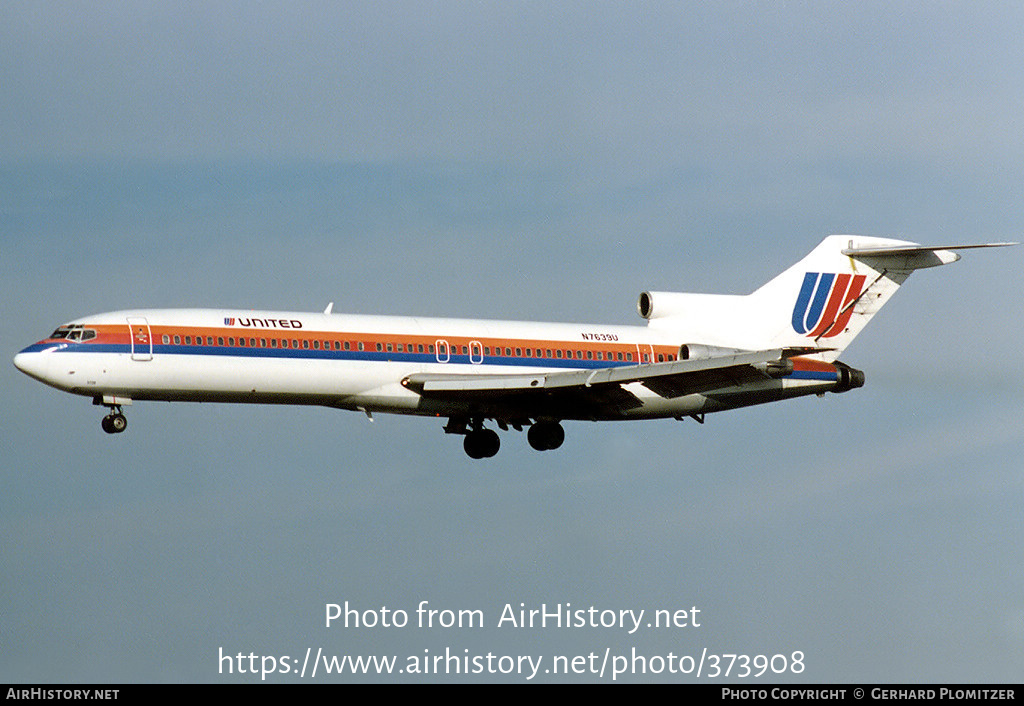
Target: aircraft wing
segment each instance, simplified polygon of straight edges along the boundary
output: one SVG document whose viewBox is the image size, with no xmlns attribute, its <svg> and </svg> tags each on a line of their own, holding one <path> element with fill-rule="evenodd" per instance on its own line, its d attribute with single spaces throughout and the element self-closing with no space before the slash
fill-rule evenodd
<svg viewBox="0 0 1024 706">
<path fill-rule="evenodd" d="M 488 374 L 480 375 L 424 373 L 413 374 L 403 380 L 403 385 L 425 397 L 501 404 L 507 403 L 522 407 L 545 401 L 557 408 L 560 403 L 579 410 L 589 407 L 597 409 L 609 407 L 624 410 L 642 406 L 641 400 L 624 386 L 637 382 L 662 397 L 671 398 L 777 378 L 793 370 L 788 358 L 823 351 L 817 348 L 788 348 L 747 352 L 709 358 L 583 370 L 544 372 L 533 374 Z"/>
</svg>

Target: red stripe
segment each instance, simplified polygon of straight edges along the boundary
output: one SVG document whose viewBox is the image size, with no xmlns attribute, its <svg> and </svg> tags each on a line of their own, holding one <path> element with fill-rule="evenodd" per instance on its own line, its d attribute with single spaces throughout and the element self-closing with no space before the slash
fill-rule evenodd
<svg viewBox="0 0 1024 706">
<path fill-rule="evenodd" d="M 838 335 L 844 331 L 853 313 L 854 307 L 848 305 L 861 295 L 863 285 L 866 279 L 866 275 L 857 275 L 854 278 L 843 300 L 842 308 L 844 310 L 834 324 L 823 337 L 830 338 Z"/>
</svg>

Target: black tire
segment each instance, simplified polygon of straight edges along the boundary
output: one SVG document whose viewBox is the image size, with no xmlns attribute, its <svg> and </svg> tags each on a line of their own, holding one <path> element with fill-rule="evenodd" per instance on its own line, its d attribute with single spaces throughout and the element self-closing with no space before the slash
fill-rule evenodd
<svg viewBox="0 0 1024 706">
<path fill-rule="evenodd" d="M 112 433 L 122 433 L 127 427 L 127 420 L 125 416 L 121 414 L 115 414 L 108 417 L 110 420 L 110 426 L 112 430 Z"/>
<path fill-rule="evenodd" d="M 465 436 L 464 443 L 464 449 L 466 453 L 470 458 L 477 459 L 483 458 L 482 448 L 480 442 L 477 432 L 470 432 Z"/>
<path fill-rule="evenodd" d="M 464 448 L 467 455 L 474 459 L 488 458 L 494 456 L 498 451 L 500 447 L 500 439 L 498 435 L 495 431 L 487 429 L 473 431 L 467 434 L 464 441 Z"/>
<path fill-rule="evenodd" d="M 559 448 L 564 441 L 564 428 L 557 422 L 537 422 L 529 428 L 527 433 L 528 437 L 528 441 L 532 448 L 539 451 L 553 450 Z"/>
<path fill-rule="evenodd" d="M 484 457 L 492 457 L 496 455 L 500 448 L 500 438 L 494 430 L 486 429 L 479 432 L 481 436 Z"/>
<path fill-rule="evenodd" d="M 563 444 L 565 437 L 564 428 L 557 422 L 552 422 L 550 425 L 550 433 L 548 439 L 548 450 L 554 450 L 558 448 Z"/>
</svg>

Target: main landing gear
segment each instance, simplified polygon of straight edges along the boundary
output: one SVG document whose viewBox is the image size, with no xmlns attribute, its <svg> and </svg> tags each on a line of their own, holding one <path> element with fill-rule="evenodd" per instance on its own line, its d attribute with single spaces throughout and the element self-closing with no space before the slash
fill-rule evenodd
<svg viewBox="0 0 1024 706">
<path fill-rule="evenodd" d="M 109 414 L 102 419 L 101 425 L 103 430 L 109 434 L 116 434 L 124 432 L 127 427 L 127 419 L 121 411 L 120 406 L 112 406 Z"/>
<path fill-rule="evenodd" d="M 483 428 L 483 418 L 475 418 L 470 420 L 452 418 L 444 428 L 445 433 L 465 435 L 464 448 L 468 456 L 474 459 L 489 458 L 497 454 L 500 447 L 500 438 L 494 430 Z M 527 435 L 530 446 L 536 450 L 541 451 L 557 449 L 562 445 L 565 435 L 563 427 L 556 421 L 545 420 L 533 423 L 529 428 Z M 528 424 L 529 420 L 524 420 L 520 423 L 512 423 L 515 429 L 521 431 L 524 424 Z M 509 424 L 498 419 L 498 425 L 507 430 Z"/>
<path fill-rule="evenodd" d="M 476 459 L 493 457 L 498 451 L 500 447 L 500 440 L 497 433 L 493 430 L 481 428 L 467 432 L 464 442 L 464 448 L 466 452 L 471 458 Z"/>
<path fill-rule="evenodd" d="M 559 448 L 563 443 L 565 436 L 564 429 L 558 422 L 550 421 L 538 421 L 531 426 L 527 433 L 528 441 L 532 448 L 539 451 L 552 450 Z"/>
</svg>

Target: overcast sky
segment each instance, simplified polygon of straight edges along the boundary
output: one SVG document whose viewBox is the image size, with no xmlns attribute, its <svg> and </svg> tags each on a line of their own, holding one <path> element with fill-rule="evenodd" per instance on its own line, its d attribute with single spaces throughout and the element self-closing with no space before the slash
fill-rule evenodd
<svg viewBox="0 0 1024 706">
<path fill-rule="evenodd" d="M 747 293 L 794 262 L 830 233 L 856 232 L 938 244 L 1022 239 L 1024 228 L 1024 12 L 1019 3 L 100 3 L 3 2 L 0 29 L 0 330 L 8 357 L 76 316 L 125 308 L 203 306 L 346 312 L 636 324 L 635 297 L 644 289 Z M 100 431 L 101 408 L 37 384 L 9 365 L 0 377 L 5 464 L 0 477 L 0 682 L 252 681 L 252 675 L 222 674 L 217 655 L 394 654 L 527 655 L 631 654 L 804 654 L 805 670 L 786 682 L 1019 681 L 1024 663 L 1024 467 L 1024 385 L 1020 379 L 1021 249 L 969 252 L 955 266 L 918 273 L 842 357 L 868 376 L 863 390 L 709 416 L 707 422 L 567 423 L 564 447 L 541 455 L 509 431 L 495 459 L 471 462 L 440 421 L 354 414 L 325 409 L 143 403 L 128 408 L 128 433 L 112 438 Z M 637 630 L 496 627 L 505 604 L 640 611 L 700 608 L 701 627 Z M 324 628 L 325 602 L 413 611 L 423 599 L 436 608 L 481 610 L 484 628 Z M 470 678 L 524 682 L 516 673 Z M 694 678 L 645 674 L 633 680 Z"/>
</svg>

